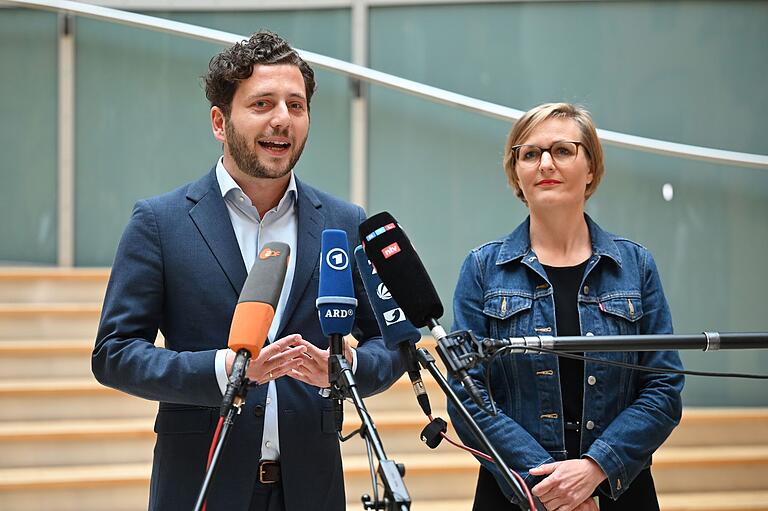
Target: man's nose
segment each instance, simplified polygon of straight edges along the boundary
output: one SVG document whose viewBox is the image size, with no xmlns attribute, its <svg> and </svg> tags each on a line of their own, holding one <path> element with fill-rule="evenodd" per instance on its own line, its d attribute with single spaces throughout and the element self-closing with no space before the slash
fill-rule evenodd
<svg viewBox="0 0 768 511">
<path fill-rule="evenodd" d="M 283 103 L 278 103 L 275 107 L 272 112 L 272 116 L 270 120 L 270 125 L 274 128 L 283 127 L 287 127 L 290 125 L 291 121 L 290 115 L 287 104 Z"/>
</svg>

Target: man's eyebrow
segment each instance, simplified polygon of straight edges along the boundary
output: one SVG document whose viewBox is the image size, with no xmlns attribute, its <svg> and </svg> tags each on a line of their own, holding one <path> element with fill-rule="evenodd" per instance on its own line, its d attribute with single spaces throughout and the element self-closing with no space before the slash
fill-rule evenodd
<svg viewBox="0 0 768 511">
<path fill-rule="evenodd" d="M 278 95 L 277 93 L 270 91 L 266 91 L 259 93 L 254 93 L 250 94 L 245 98 L 246 102 L 251 102 L 257 100 L 261 98 L 270 97 L 274 97 Z M 292 99 L 301 99 L 302 101 L 306 101 L 306 97 L 303 93 L 296 92 L 288 94 L 288 97 Z"/>
</svg>

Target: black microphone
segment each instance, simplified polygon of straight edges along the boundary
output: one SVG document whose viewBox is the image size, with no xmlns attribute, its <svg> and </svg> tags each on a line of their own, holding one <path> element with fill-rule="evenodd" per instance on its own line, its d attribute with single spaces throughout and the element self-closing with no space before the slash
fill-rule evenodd
<svg viewBox="0 0 768 511">
<path fill-rule="evenodd" d="M 418 402 L 425 415 L 431 416 L 431 407 L 421 375 L 416 353 L 415 344 L 421 337 L 420 333 L 407 318 L 384 284 L 378 276 L 376 269 L 370 262 L 366 256 L 362 246 L 358 246 L 354 251 L 358 270 L 362 278 L 365 289 L 385 344 L 391 350 L 397 349 L 411 381 Z"/>
<path fill-rule="evenodd" d="M 228 345 L 236 354 L 220 411 L 221 416 L 226 416 L 240 387 L 243 383 L 249 362 L 253 358 L 257 357 L 267 338 L 279 300 L 286 274 L 290 249 L 288 244 L 277 242 L 266 243 L 255 260 L 241 291 L 231 324 Z"/>
<path fill-rule="evenodd" d="M 348 247 L 346 231 L 335 229 L 325 229 L 322 233 L 318 296 L 316 305 L 323 334 L 329 337 L 330 350 L 329 365 L 329 385 L 337 382 L 341 368 L 335 365 L 335 361 L 345 361 L 343 350 L 343 336 L 351 333 L 354 323 L 357 300 L 355 296 Z M 334 412 L 337 431 L 341 431 L 343 420 L 343 402 L 341 398 L 334 398 Z"/>
<path fill-rule="evenodd" d="M 368 258 L 376 268 L 380 277 L 415 327 L 420 328 L 429 325 L 430 319 L 436 320 L 443 316 L 443 306 L 432 282 L 424 266 L 407 236 L 392 215 L 387 212 L 383 212 L 370 217 L 359 225 L 359 233 Z"/>
<path fill-rule="evenodd" d="M 359 225 L 359 232 L 365 252 L 389 291 L 397 301 L 407 317 L 417 327 L 428 326 L 439 343 L 448 336 L 438 320 L 443 314 L 443 306 L 432 282 L 423 264 L 407 236 L 392 215 L 387 212 L 382 212 L 370 217 Z M 483 401 L 473 379 L 466 370 L 449 357 L 444 357 L 447 368 L 462 385 L 477 405 L 484 409 Z"/>
</svg>

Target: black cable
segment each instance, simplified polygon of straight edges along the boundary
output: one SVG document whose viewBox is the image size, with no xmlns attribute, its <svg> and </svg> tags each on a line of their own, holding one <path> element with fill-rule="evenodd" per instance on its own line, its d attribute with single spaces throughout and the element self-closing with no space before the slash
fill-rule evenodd
<svg viewBox="0 0 768 511">
<path fill-rule="evenodd" d="M 750 379 L 768 379 L 768 375 L 753 374 L 747 373 L 722 373 L 668 369 L 655 368 L 626 363 L 615 361 L 609 361 L 555 350 L 546 348 L 534 347 L 525 347 L 526 350 L 552 354 L 568 358 L 593 362 L 627 368 L 634 370 L 660 374 L 678 374 L 696 376 L 719 377 L 728 377 Z M 493 361 L 500 355 L 508 351 L 519 350 L 519 347 L 503 347 L 492 355 L 485 365 L 484 374 L 486 388 L 493 412 L 492 414 L 485 410 L 489 415 L 496 416 L 497 410 L 492 393 L 493 386 L 490 383 L 490 368 Z"/>
<path fill-rule="evenodd" d="M 569 353 L 551 349 L 538 347 L 524 347 L 525 350 L 554 354 L 558 356 L 580 360 L 596 362 L 601 364 L 617 366 L 645 372 L 664 374 L 664 373 L 698 376 L 739 378 L 746 379 L 768 379 L 768 375 L 763 374 L 743 373 L 727 373 L 665 369 L 655 368 L 626 363 L 615 361 L 611 361 Z M 519 347 L 505 347 L 494 353 L 488 364 L 498 355 L 506 351 L 519 350 Z"/>
</svg>

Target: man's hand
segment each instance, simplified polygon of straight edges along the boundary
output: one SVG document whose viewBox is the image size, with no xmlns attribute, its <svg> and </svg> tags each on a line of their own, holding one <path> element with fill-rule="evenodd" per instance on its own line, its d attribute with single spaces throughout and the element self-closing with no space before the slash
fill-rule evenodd
<svg viewBox="0 0 768 511">
<path fill-rule="evenodd" d="M 304 362 L 302 366 L 291 371 L 290 376 L 305 383 L 316 386 L 320 388 L 324 388 L 329 386 L 328 360 L 330 355 L 330 349 L 322 350 L 310 342 L 304 339 L 300 339 L 299 343 L 307 349 L 304 355 Z M 352 362 L 352 349 L 344 339 L 343 344 L 343 349 L 346 360 L 351 366 Z"/>
<path fill-rule="evenodd" d="M 282 338 L 265 346 L 256 358 L 250 361 L 246 375 L 249 380 L 262 384 L 280 377 L 302 367 L 307 359 L 305 355 L 306 347 L 302 342 L 306 342 L 297 333 Z M 230 375 L 236 352 L 230 350 L 226 357 L 226 367 L 227 375 Z"/>
<path fill-rule="evenodd" d="M 582 505 L 589 505 L 588 501 L 596 488 L 607 476 L 595 461 L 588 458 L 551 463 L 531 469 L 529 473 L 536 476 L 548 476 L 531 490 L 542 502 L 547 510 L 570 511 L 578 510 L 582 511 Z M 587 511 L 593 508 L 585 507 Z"/>
</svg>

